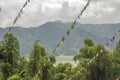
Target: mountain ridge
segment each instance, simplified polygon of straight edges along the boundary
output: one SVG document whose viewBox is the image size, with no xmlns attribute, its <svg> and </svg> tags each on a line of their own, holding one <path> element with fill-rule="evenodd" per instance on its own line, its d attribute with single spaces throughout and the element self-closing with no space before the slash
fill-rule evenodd
<svg viewBox="0 0 120 80">
<path fill-rule="evenodd" d="M 35 27 L 25 28 L 19 27 L 21 26 L 13 27 L 12 28 L 12 32 L 18 39 L 20 43 L 20 47 L 21 49 L 20 51 L 21 55 L 28 56 L 30 51 L 31 51 L 32 45 L 33 45 L 35 40 L 40 40 L 40 44 L 44 46 L 46 49 L 48 53 L 52 53 L 50 52 L 55 48 L 59 41 L 66 33 L 66 32 L 72 23 L 70 22 L 66 22 L 57 21 L 53 22 L 48 22 L 42 25 Z M 64 44 L 57 49 L 57 53 L 56 54 L 62 53 L 63 54 L 69 55 L 73 55 L 77 53 L 79 50 L 79 48 L 83 46 L 83 42 L 84 38 L 89 38 L 93 39 L 96 44 L 104 44 L 109 41 L 109 39 L 113 36 L 116 31 L 120 30 L 120 23 L 114 24 L 85 24 L 77 23 L 74 30 L 70 32 L 70 36 L 67 37 Z M 0 39 L 2 40 L 3 35 L 8 31 L 8 27 L 6 28 L 0 28 Z M 113 49 L 115 46 L 116 42 L 117 42 L 119 38 L 118 37 L 116 41 L 115 39 L 113 46 L 109 48 Z"/>
</svg>

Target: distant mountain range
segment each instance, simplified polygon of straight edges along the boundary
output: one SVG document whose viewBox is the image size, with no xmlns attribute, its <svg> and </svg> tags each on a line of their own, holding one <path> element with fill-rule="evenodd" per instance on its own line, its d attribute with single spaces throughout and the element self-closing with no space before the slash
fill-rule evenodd
<svg viewBox="0 0 120 80">
<path fill-rule="evenodd" d="M 59 41 L 60 41 L 61 37 L 65 35 L 68 28 L 69 28 L 72 23 L 70 22 L 64 22 L 64 23 L 60 21 L 56 21 L 54 22 L 49 22 L 39 26 L 35 27 L 25 28 L 19 27 L 17 26 L 12 28 L 12 33 L 19 39 L 20 45 L 21 50 L 20 51 L 21 55 L 28 56 L 30 52 L 35 40 L 40 40 L 40 44 L 44 46 L 45 47 L 47 52 L 50 53 L 55 48 Z M 80 47 L 82 47 L 84 43 L 83 42 L 84 39 L 87 38 L 91 38 L 97 44 L 104 44 L 109 41 L 109 40 L 114 34 L 116 32 L 119 30 L 120 30 L 120 23 L 116 24 L 83 24 L 77 23 L 76 28 L 70 32 L 70 36 L 67 37 L 64 44 L 57 49 L 57 54 L 61 53 L 59 54 L 73 55 L 79 52 Z M 0 40 L 8 30 L 8 28 L 0 28 Z M 118 41 L 119 39 L 120 41 L 120 37 L 119 35 L 115 41 L 114 41 L 112 46 L 109 48 L 113 49 Z"/>
</svg>

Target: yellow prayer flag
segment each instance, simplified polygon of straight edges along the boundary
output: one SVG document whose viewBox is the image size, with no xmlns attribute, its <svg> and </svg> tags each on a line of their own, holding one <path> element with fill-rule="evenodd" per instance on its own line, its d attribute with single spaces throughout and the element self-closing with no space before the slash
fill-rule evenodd
<svg viewBox="0 0 120 80">
<path fill-rule="evenodd" d="M 115 35 L 118 36 L 119 32 L 116 32 Z"/>
<path fill-rule="evenodd" d="M 93 60 L 90 60 L 90 64 L 92 61 Z"/>
<path fill-rule="evenodd" d="M 62 46 L 64 42 L 61 40 L 60 43 Z"/>
<path fill-rule="evenodd" d="M 100 55 L 96 54 L 96 58 L 97 57 Z"/>
</svg>

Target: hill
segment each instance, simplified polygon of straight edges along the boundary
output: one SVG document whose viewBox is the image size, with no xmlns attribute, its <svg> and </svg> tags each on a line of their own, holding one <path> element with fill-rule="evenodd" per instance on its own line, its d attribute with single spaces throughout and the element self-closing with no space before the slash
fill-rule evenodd
<svg viewBox="0 0 120 80">
<path fill-rule="evenodd" d="M 51 52 L 55 47 L 63 35 L 65 35 L 65 34 L 67 30 L 70 26 L 73 23 L 69 22 L 64 22 L 64 23 L 60 21 L 57 21 L 53 22 L 49 22 L 42 25 L 36 27 L 24 28 L 17 26 L 12 28 L 12 31 L 15 36 L 19 39 L 20 45 L 20 49 L 21 47 L 20 53 L 25 56 L 28 56 L 29 53 L 35 40 L 40 40 L 40 44 L 41 44 L 46 48 L 48 53 L 52 53 Z M 76 54 L 79 50 L 79 49 L 83 44 L 84 37 L 85 38 L 90 38 L 94 40 L 96 44 L 104 44 L 109 41 L 109 39 L 113 36 L 116 31 L 120 30 L 120 26 L 119 22 L 118 24 L 83 24 L 77 23 L 76 27 L 70 34 L 70 35 L 66 40 L 64 44 L 58 49 L 57 54 L 59 53 L 68 55 L 72 55 Z M 0 28 L 0 38 L 1 40 L 3 36 L 8 30 L 8 28 Z M 120 38 L 118 36 L 116 41 L 115 39 L 115 41 L 111 48 L 112 49 L 114 48 L 116 43 Z"/>
</svg>

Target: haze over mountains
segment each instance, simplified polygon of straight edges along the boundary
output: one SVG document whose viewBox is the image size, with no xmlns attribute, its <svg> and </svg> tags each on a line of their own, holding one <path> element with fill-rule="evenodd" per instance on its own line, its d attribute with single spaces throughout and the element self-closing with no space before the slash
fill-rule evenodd
<svg viewBox="0 0 120 80">
<path fill-rule="evenodd" d="M 64 22 L 64 23 L 60 21 L 57 21 L 53 22 L 49 22 L 44 24 L 40 26 L 27 28 L 18 27 L 18 26 L 12 28 L 12 33 L 19 39 L 20 45 L 21 50 L 20 51 L 21 55 L 28 56 L 30 52 L 35 40 L 40 40 L 40 44 L 44 46 L 46 49 L 48 53 L 52 53 L 50 52 L 55 48 L 59 41 L 60 41 L 61 37 L 65 35 L 67 30 L 70 26 L 73 23 L 69 22 Z M 78 53 L 79 49 L 83 46 L 83 40 L 86 38 L 91 38 L 97 44 L 103 44 L 107 43 L 118 30 L 120 30 L 120 23 L 112 24 L 83 24 L 77 23 L 76 28 L 70 32 L 70 36 L 67 37 L 64 44 L 57 49 L 57 54 L 61 53 L 59 54 L 73 55 L 77 53 Z M 8 28 L 0 28 L 0 38 L 2 41 L 2 38 L 4 35 L 8 30 Z M 120 34 L 113 43 L 110 49 L 113 49 L 118 41 L 119 39 L 120 41 Z"/>
</svg>

